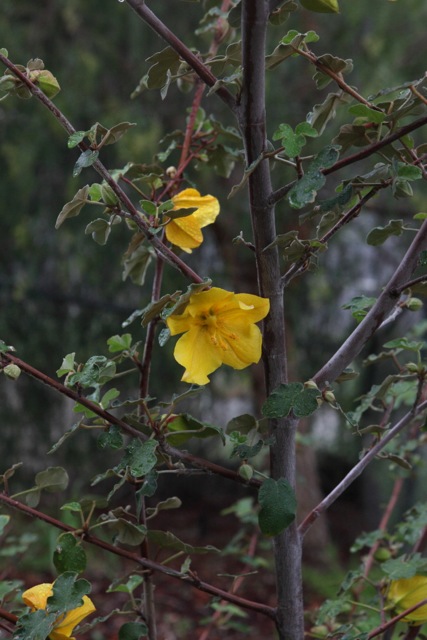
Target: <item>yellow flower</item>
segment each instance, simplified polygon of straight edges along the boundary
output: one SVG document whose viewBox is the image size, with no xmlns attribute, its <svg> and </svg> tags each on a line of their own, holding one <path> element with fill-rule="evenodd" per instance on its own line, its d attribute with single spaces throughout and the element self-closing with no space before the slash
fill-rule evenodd
<svg viewBox="0 0 427 640">
<path fill-rule="evenodd" d="M 386 595 L 388 602 L 395 611 L 398 614 L 414 606 L 418 603 L 427 598 L 427 576 L 417 575 L 411 578 L 395 580 L 390 582 Z M 427 622 L 427 603 L 416 609 L 411 613 L 404 617 L 402 620 L 411 624 L 421 625 Z"/>
<path fill-rule="evenodd" d="M 264 318 L 269 312 L 269 300 L 255 295 L 247 294 L 235 294 L 219 288 L 212 289 L 192 294 L 183 314 L 173 314 L 167 318 L 167 325 L 172 335 L 184 333 L 175 346 L 174 356 L 178 363 L 186 368 L 182 381 L 203 385 L 209 382 L 208 376 L 222 364 L 228 365 L 235 369 L 241 369 L 259 361 L 261 355 L 262 337 L 259 328 L 254 324 Z"/>
<path fill-rule="evenodd" d="M 202 243 L 203 239 L 202 228 L 214 222 L 220 210 L 218 199 L 210 195 L 203 196 L 195 189 L 189 188 L 182 191 L 172 198 L 174 205 L 173 211 L 197 207 L 196 211 L 185 217 L 173 219 L 166 225 L 166 238 L 173 244 L 179 247 L 185 252 L 190 253 Z"/>
<path fill-rule="evenodd" d="M 87 616 L 94 612 L 95 608 L 89 597 L 83 595 L 83 605 L 69 611 L 65 614 L 59 617 L 53 631 L 50 633 L 49 638 L 52 640 L 75 640 L 71 635 L 75 626 L 76 626 Z M 31 588 L 25 591 L 22 596 L 24 603 L 34 611 L 47 608 L 47 599 L 53 594 L 53 584 L 46 583 L 42 583 Z"/>
</svg>

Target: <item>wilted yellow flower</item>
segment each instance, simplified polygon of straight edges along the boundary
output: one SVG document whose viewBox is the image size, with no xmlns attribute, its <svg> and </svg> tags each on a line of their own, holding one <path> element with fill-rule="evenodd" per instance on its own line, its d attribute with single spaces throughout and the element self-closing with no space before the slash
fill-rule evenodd
<svg viewBox="0 0 427 640">
<path fill-rule="evenodd" d="M 168 240 L 172 243 L 188 253 L 190 253 L 202 243 L 203 239 L 202 228 L 214 222 L 219 212 L 220 208 L 218 200 L 211 195 L 201 196 L 197 189 L 189 188 L 182 191 L 172 198 L 174 205 L 173 211 L 197 207 L 196 211 L 187 216 L 179 218 L 173 219 L 167 224 L 165 232 Z"/>
<path fill-rule="evenodd" d="M 95 608 L 89 597 L 83 595 L 83 605 L 69 611 L 65 614 L 59 617 L 53 631 L 50 633 L 49 638 L 52 640 L 75 640 L 71 635 L 75 626 L 76 626 L 87 616 L 94 612 Z M 27 606 L 31 607 L 33 611 L 47 608 L 47 599 L 53 594 L 53 584 L 43 583 L 26 590 L 22 595 L 22 599 Z"/>
<path fill-rule="evenodd" d="M 247 294 L 235 294 L 219 288 L 212 289 L 192 294 L 183 314 L 173 314 L 167 318 L 167 324 L 172 335 L 184 333 L 175 346 L 174 357 L 186 369 L 182 378 L 185 382 L 203 385 L 209 382 L 208 376 L 222 364 L 228 365 L 235 369 L 242 369 L 259 361 L 261 355 L 262 337 L 259 328 L 254 324 L 263 319 L 269 312 L 269 300 L 255 295 Z"/>
<path fill-rule="evenodd" d="M 391 581 L 388 587 L 386 595 L 388 602 L 395 611 L 398 614 L 412 607 L 427 598 L 427 576 L 417 575 L 411 578 L 395 580 Z M 404 617 L 402 620 L 411 624 L 421 625 L 427 622 L 427 603 L 416 609 L 411 613 Z"/>
</svg>

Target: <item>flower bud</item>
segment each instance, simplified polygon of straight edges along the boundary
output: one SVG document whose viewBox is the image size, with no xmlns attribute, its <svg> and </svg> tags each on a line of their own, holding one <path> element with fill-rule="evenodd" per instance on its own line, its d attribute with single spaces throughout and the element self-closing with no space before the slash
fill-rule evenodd
<svg viewBox="0 0 427 640">
<path fill-rule="evenodd" d="M 13 380 L 17 380 L 19 377 L 21 373 L 21 369 L 16 365 L 12 363 L 3 368 L 3 371 L 7 377 Z"/>
<path fill-rule="evenodd" d="M 244 463 L 240 465 L 238 472 L 241 477 L 246 481 L 248 482 L 252 479 L 254 471 L 253 470 L 252 466 L 247 463 Z"/>
<path fill-rule="evenodd" d="M 421 299 L 417 298 L 410 298 L 405 305 L 406 308 L 411 311 L 416 311 L 420 310 L 423 306 L 423 303 Z"/>
</svg>

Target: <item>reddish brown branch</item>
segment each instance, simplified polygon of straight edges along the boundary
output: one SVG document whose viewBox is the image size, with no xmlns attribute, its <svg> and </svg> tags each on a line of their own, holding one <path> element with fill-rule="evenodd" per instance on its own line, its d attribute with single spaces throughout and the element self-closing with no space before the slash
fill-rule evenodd
<svg viewBox="0 0 427 640">
<path fill-rule="evenodd" d="M 67 387 L 8 352 L 0 355 L 0 361 L 16 364 L 24 372 L 62 394 L 81 404 L 103 419 L 109 424 L 114 424 L 121 428 L 126 433 L 143 441 L 147 440 L 147 436 L 99 406 L 88 400 L 71 389 Z M 166 454 L 186 462 L 209 473 L 214 473 L 239 483 L 259 487 L 261 483 L 257 479 L 252 479 L 248 482 L 241 477 L 238 472 L 221 466 L 193 455 L 185 451 L 181 451 L 162 442 L 161 449 Z"/>
<path fill-rule="evenodd" d="M 269 606 L 243 598 L 207 583 L 197 577 L 197 575 L 192 573 L 183 573 L 171 568 L 144 558 L 135 553 L 114 546 L 88 533 L 82 532 L 52 517 L 11 498 L 0 492 L 0 502 L 25 514 L 43 521 L 63 531 L 71 533 L 75 535 L 81 535 L 83 540 L 104 550 L 131 561 L 150 571 L 155 571 L 176 579 L 210 595 L 230 602 L 240 607 L 254 611 L 275 620 L 275 609 Z"/>
</svg>

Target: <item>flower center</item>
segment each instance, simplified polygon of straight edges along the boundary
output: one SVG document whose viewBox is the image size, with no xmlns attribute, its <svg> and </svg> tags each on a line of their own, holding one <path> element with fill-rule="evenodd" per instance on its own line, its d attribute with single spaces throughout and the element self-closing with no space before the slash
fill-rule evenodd
<svg viewBox="0 0 427 640">
<path fill-rule="evenodd" d="M 202 326 L 206 327 L 210 340 L 214 346 L 226 352 L 229 348 L 228 341 L 232 341 L 237 339 L 237 336 L 233 333 L 225 329 L 221 322 L 218 322 L 218 318 L 213 309 L 209 309 L 209 311 L 204 312 L 199 315 L 199 319 Z"/>
</svg>

